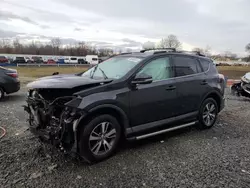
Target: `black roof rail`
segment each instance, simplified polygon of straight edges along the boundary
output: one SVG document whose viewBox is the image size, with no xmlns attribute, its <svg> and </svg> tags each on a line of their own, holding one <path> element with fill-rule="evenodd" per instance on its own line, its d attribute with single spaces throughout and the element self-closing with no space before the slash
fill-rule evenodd
<svg viewBox="0 0 250 188">
<path fill-rule="evenodd" d="M 196 55 L 205 57 L 206 56 L 199 51 L 187 51 L 181 50 L 183 51 L 178 51 L 176 52 L 183 53 L 188 53 Z"/>
<path fill-rule="evenodd" d="M 169 51 L 176 52 L 176 49 L 174 48 L 153 48 L 151 49 L 146 49 L 139 51 L 142 53 L 146 52 L 147 51 L 160 50 L 162 51 L 157 53 L 161 53 Z"/>
</svg>

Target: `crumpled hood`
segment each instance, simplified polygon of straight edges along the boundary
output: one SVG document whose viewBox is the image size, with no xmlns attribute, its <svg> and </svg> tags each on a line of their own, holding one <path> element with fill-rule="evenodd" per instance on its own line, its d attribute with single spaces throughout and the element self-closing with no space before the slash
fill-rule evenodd
<svg viewBox="0 0 250 188">
<path fill-rule="evenodd" d="M 250 80 L 250 72 L 249 72 L 245 74 L 245 78 L 248 80 Z"/>
<path fill-rule="evenodd" d="M 27 87 L 35 89 L 36 88 L 63 88 L 68 89 L 73 88 L 78 86 L 91 85 L 89 84 L 103 83 L 109 82 L 113 81 L 110 79 L 102 80 L 104 79 L 99 80 L 93 79 L 87 77 L 83 77 L 72 74 L 61 74 L 63 75 L 58 74 L 60 75 L 49 76 L 43 77 L 36 80 L 32 82 L 27 84 Z"/>
</svg>

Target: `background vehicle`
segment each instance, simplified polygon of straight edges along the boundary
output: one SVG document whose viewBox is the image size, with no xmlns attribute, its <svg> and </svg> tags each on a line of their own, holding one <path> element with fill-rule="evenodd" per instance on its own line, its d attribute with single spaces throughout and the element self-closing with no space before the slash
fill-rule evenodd
<svg viewBox="0 0 250 188">
<path fill-rule="evenodd" d="M 98 64 L 99 63 L 98 58 L 98 56 L 96 55 L 87 55 L 86 57 L 86 61 L 90 64 Z"/>
<path fill-rule="evenodd" d="M 88 64 L 88 63 L 85 59 L 81 58 L 78 59 L 78 64 Z"/>
<path fill-rule="evenodd" d="M 8 63 L 9 62 L 7 58 L 4 56 L 0 56 L 0 63 Z"/>
<path fill-rule="evenodd" d="M 64 64 L 65 62 L 66 61 L 62 58 L 59 58 L 56 63 L 60 64 Z"/>
<path fill-rule="evenodd" d="M 249 97 L 250 99 L 250 74 L 249 72 L 247 73 L 243 76 L 242 76 L 240 81 L 236 83 L 234 83 L 231 87 L 231 93 L 238 96 L 242 96 Z"/>
<path fill-rule="evenodd" d="M 48 59 L 47 64 L 57 64 L 55 63 L 57 62 L 52 59 Z"/>
<path fill-rule="evenodd" d="M 25 58 L 23 57 L 15 57 L 13 61 L 14 64 L 25 64 L 26 62 Z"/>
<path fill-rule="evenodd" d="M 45 140 L 52 141 L 54 145 L 59 145 L 64 152 L 74 152 L 79 153 L 86 161 L 91 162 L 100 161 L 114 154 L 120 139 L 124 137 L 128 139 L 137 140 L 174 130 L 194 125 L 199 122 L 199 128 L 210 128 L 215 124 L 218 114 L 224 107 L 224 96 L 225 82 L 224 77 L 219 75 L 216 67 L 210 59 L 196 52 L 191 54 L 173 49 L 159 49 L 161 50 L 148 51 L 144 50 L 138 53 L 132 53 L 115 56 L 95 66 L 84 73 L 67 75 L 56 75 L 42 78 L 29 84 L 30 89 L 25 110 L 30 114 L 30 130 L 41 137 Z"/>
<path fill-rule="evenodd" d="M 76 64 L 78 63 L 78 58 L 76 57 L 72 57 L 69 59 L 69 63 Z"/>
<path fill-rule="evenodd" d="M 24 57 L 24 58 L 27 64 L 28 63 L 33 63 L 33 60 L 29 57 L 25 56 L 27 57 Z"/>
<path fill-rule="evenodd" d="M 44 62 L 42 57 L 34 56 L 32 56 L 31 59 L 32 59 L 34 63 L 40 64 Z"/>
<path fill-rule="evenodd" d="M 16 70 L 12 69 L 7 69 L 0 66 L 0 100 L 4 98 L 5 93 L 9 94 L 12 93 L 19 91 L 20 87 L 20 83 L 18 79 L 18 74 Z"/>
</svg>

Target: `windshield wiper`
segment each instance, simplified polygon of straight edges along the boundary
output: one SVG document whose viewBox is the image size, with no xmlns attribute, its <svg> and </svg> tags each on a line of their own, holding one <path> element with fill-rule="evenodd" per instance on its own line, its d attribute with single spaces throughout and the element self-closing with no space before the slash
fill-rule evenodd
<svg viewBox="0 0 250 188">
<path fill-rule="evenodd" d="M 97 64 L 94 68 L 94 69 L 90 74 L 92 73 L 93 74 L 89 77 L 92 78 L 93 78 L 94 74 L 98 67 L 98 66 Z"/>
<path fill-rule="evenodd" d="M 104 77 L 104 79 L 108 79 L 108 78 L 104 71 L 100 68 L 99 69 L 102 73 Z"/>
</svg>

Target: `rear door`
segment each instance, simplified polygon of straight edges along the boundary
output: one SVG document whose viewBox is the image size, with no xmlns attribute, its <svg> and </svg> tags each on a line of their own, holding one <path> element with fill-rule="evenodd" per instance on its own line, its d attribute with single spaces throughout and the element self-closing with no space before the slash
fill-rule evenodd
<svg viewBox="0 0 250 188">
<path fill-rule="evenodd" d="M 207 82 L 205 73 L 202 71 L 200 63 L 195 57 L 183 55 L 174 55 L 173 58 L 175 72 L 175 76 L 174 74 L 176 84 L 178 101 L 178 108 L 179 110 L 178 115 L 181 115 L 196 112 L 199 108 L 199 106 L 202 99 L 207 90 Z"/>
<path fill-rule="evenodd" d="M 143 67 L 137 74 L 144 73 L 149 75 L 153 77 L 153 82 L 149 84 L 145 84 L 137 85 L 136 89 L 132 89 L 130 93 L 130 117 L 131 125 L 134 126 L 165 119 L 175 116 L 176 112 L 176 108 L 177 98 L 173 74 L 170 57 L 168 55 L 163 57 L 159 57 L 152 60 Z"/>
</svg>

